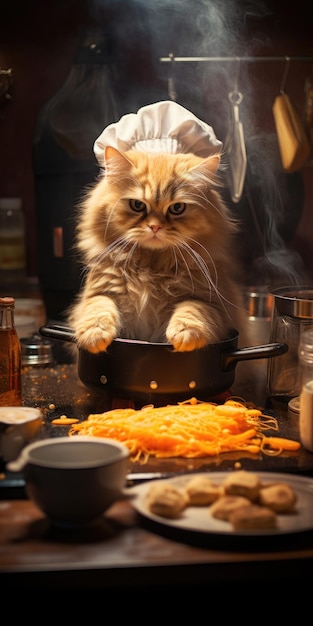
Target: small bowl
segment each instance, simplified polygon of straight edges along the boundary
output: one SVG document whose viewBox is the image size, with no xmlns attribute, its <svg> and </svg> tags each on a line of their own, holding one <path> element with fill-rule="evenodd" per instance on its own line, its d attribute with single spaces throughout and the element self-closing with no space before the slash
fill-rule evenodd
<svg viewBox="0 0 313 626">
<path fill-rule="evenodd" d="M 42 416 L 40 408 L 17 406 L 2 406 L 0 409 L 0 460 L 5 463 L 17 458 L 23 448 L 32 441 L 39 431 L 42 425 Z"/>
<path fill-rule="evenodd" d="M 104 438 L 73 435 L 73 437 L 60 437 L 38 441 L 26 446 L 22 451 L 18 459 L 7 464 L 7 468 L 11 471 L 23 472 L 27 494 L 47 517 L 52 525 L 64 528 L 71 528 L 96 522 L 107 509 L 118 499 L 122 496 L 126 481 L 128 467 L 129 451 L 127 447 L 117 441 Z"/>
</svg>

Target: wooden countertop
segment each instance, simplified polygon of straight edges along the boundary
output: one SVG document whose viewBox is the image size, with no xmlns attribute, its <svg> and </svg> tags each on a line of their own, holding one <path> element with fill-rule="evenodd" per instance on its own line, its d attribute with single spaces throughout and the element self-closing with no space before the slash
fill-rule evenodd
<svg viewBox="0 0 313 626">
<path fill-rule="evenodd" d="M 67 532 L 53 529 L 46 518 L 26 496 L 22 487 L 16 491 L 5 479 L 0 494 L 0 582 L 2 591 L 6 588 L 69 589 L 101 588 L 116 592 L 133 589 L 149 590 L 175 588 L 202 589 L 239 585 L 252 588 L 257 582 L 266 583 L 265 590 L 269 591 L 269 582 L 279 579 L 291 582 L 305 580 L 308 565 L 313 567 L 313 532 L 295 533 L 283 538 L 260 538 L 251 547 L 239 542 L 228 543 L 212 536 L 204 543 L 196 538 L 181 538 L 166 529 L 155 528 L 150 521 L 140 517 L 127 499 L 119 501 L 109 509 L 98 524 L 87 530 Z M 91 396 L 77 382 L 77 375 L 70 367 L 64 375 L 62 367 L 62 386 L 54 371 L 51 375 L 57 389 L 61 389 L 63 394 L 56 395 L 55 388 L 48 394 L 41 382 L 41 406 L 46 406 L 50 400 L 58 396 L 58 404 L 54 412 L 47 412 L 45 436 L 57 436 L 64 433 L 63 428 L 56 430 L 51 425 L 51 417 L 65 413 L 83 418 L 90 407 Z M 242 467 L 247 469 L 299 474 L 313 476 L 313 455 L 302 449 L 298 452 L 271 458 L 241 458 Z M 238 457 L 227 454 L 222 458 L 198 461 L 166 460 L 162 464 L 152 461 L 143 469 L 147 472 L 181 473 L 188 471 L 230 471 Z M 298 438 L 298 419 L 283 413 L 279 416 L 280 436 Z M 130 472 L 142 472 L 143 467 L 130 467 Z"/>
<path fill-rule="evenodd" d="M 1 589 L 12 587 L 61 588 L 108 588 L 113 590 L 137 588 L 176 586 L 197 586 L 224 585 L 242 582 L 253 585 L 255 581 L 269 582 L 278 578 L 289 580 L 306 576 L 307 566 L 313 567 L 313 533 L 290 536 L 283 543 L 258 541 L 252 549 L 245 550 L 243 545 L 234 543 L 232 547 L 215 546 L 215 540 L 211 539 L 211 545 L 199 545 L 193 541 L 181 542 L 170 536 L 162 535 L 146 526 L 128 501 L 120 501 L 111 507 L 98 524 L 89 529 L 69 532 L 51 528 L 48 521 L 30 500 L 1 500 L 0 505 L 0 577 Z"/>
</svg>

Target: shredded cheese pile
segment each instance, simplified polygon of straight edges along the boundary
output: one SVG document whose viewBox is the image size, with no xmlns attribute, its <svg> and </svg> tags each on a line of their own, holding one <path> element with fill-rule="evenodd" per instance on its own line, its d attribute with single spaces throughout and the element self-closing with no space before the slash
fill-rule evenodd
<svg viewBox="0 0 313 626">
<path fill-rule="evenodd" d="M 129 448 L 132 461 L 146 463 L 150 455 L 159 458 L 177 457 L 192 458 L 218 455 L 222 453 L 242 450 L 256 455 L 261 451 L 271 454 L 278 454 L 283 450 L 296 450 L 301 446 L 298 442 L 275 437 L 265 437 L 264 431 L 271 429 L 278 432 L 277 418 L 264 414 L 258 409 L 247 408 L 243 403 L 231 399 L 220 405 L 208 402 L 199 402 L 195 397 L 187 401 L 173 405 L 159 407 L 147 406 L 139 410 L 130 408 L 114 409 L 101 414 L 90 414 L 86 420 L 72 426 L 69 435 L 77 434 L 115 439 L 123 443 Z"/>
</svg>

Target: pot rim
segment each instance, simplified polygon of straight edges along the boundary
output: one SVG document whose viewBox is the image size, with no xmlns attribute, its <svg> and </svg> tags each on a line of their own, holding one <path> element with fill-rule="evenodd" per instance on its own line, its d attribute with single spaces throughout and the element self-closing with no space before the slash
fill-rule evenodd
<svg viewBox="0 0 313 626">
<path fill-rule="evenodd" d="M 153 346 L 168 347 L 173 348 L 172 344 L 168 342 L 153 342 L 142 340 L 117 337 L 113 341 L 117 343 L 121 343 L 137 345 L 144 345 Z M 220 345 L 232 340 L 236 339 L 239 335 L 238 331 L 235 328 L 230 329 L 228 337 L 222 340 L 220 340 L 207 345 Z"/>
<path fill-rule="evenodd" d="M 272 291 L 274 298 L 274 305 L 278 313 L 282 315 L 286 315 L 290 317 L 302 319 L 313 319 L 313 284 L 309 285 L 289 285 L 278 288 Z"/>
<path fill-rule="evenodd" d="M 40 335 L 51 338 L 76 343 L 73 329 L 65 325 L 60 324 L 56 325 L 55 324 L 42 326 L 39 330 Z M 119 337 L 113 339 L 110 345 L 115 344 L 128 344 L 138 346 L 166 348 L 173 349 L 173 345 L 168 342 L 152 342 L 144 340 L 135 339 Z M 208 344 L 208 346 L 218 346 L 238 339 L 239 333 L 237 329 L 231 328 L 228 333 L 228 336 L 224 339 Z M 83 347 L 78 349 L 82 351 L 86 351 Z M 207 348 L 206 345 L 203 349 Z"/>
</svg>

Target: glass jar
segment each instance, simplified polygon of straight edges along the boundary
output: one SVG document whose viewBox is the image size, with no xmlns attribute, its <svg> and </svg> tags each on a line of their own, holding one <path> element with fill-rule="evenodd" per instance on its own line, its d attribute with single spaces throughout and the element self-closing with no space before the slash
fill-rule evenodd
<svg viewBox="0 0 313 626">
<path fill-rule="evenodd" d="M 302 444 L 308 451 L 313 452 L 313 329 L 304 332 L 301 337 L 299 347 L 300 378 L 301 382 L 300 403 L 299 427 L 300 437 Z"/>
<path fill-rule="evenodd" d="M 26 256 L 25 233 L 25 226 L 24 215 L 22 211 L 22 202 L 21 198 L 13 198 L 0 198 L 0 287 L 3 291 L 9 286 L 11 295 L 13 287 L 25 280 L 26 272 Z"/>
<path fill-rule="evenodd" d="M 309 285 L 283 287 L 273 291 L 274 301 L 270 338 L 270 342 L 287 343 L 288 351 L 279 357 L 269 359 L 268 364 L 267 384 L 268 394 L 271 400 L 280 400 L 288 404 L 291 399 L 299 396 L 301 387 L 300 374 L 300 368 L 298 352 L 302 336 L 306 331 L 313 330 L 313 286 Z"/>
</svg>

